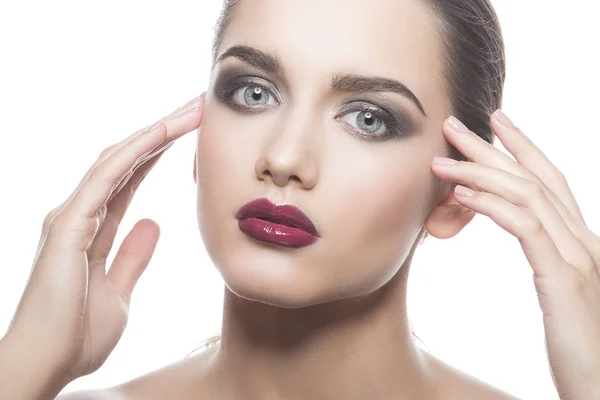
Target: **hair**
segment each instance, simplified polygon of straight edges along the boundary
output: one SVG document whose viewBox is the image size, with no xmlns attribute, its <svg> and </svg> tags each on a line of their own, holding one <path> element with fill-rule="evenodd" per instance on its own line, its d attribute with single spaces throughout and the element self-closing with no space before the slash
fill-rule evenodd
<svg viewBox="0 0 600 400">
<path fill-rule="evenodd" d="M 443 44 L 443 54 L 442 71 L 453 114 L 475 133 L 488 143 L 493 144 L 495 136 L 490 125 L 490 114 L 501 107 L 506 71 L 504 43 L 498 18 L 490 0 L 420 0 L 430 6 L 439 22 L 434 28 Z M 212 45 L 213 65 L 218 56 L 218 52 L 239 0 L 224 0 L 223 8 L 214 29 L 215 33 Z M 468 160 L 450 143 L 449 156 L 460 161 Z M 218 341 L 220 337 L 216 335 L 204 341 L 203 346 L 208 347 Z M 424 230 L 421 243 L 429 236 Z"/>
</svg>

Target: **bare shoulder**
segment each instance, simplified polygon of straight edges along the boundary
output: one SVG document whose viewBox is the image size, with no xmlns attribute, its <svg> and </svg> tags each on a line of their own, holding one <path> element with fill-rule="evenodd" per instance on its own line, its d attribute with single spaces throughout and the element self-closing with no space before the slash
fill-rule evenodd
<svg viewBox="0 0 600 400">
<path fill-rule="evenodd" d="M 520 399 L 485 382 L 431 355 L 427 355 L 429 362 L 441 385 L 441 392 L 439 398 L 445 400 L 477 400 L 481 399 L 492 400 L 520 400 Z"/>
<path fill-rule="evenodd" d="M 188 399 L 193 392 L 195 399 L 199 399 L 204 395 L 208 396 L 209 392 L 211 373 L 208 362 L 213 354 L 215 348 L 205 350 L 198 354 L 181 360 L 177 362 L 127 381 L 117 386 L 103 389 L 79 391 L 58 396 L 55 400 L 139 400 Z"/>
<path fill-rule="evenodd" d="M 215 393 L 215 381 L 210 361 L 216 348 L 212 348 L 204 351 L 195 356 L 187 358 L 113 387 L 105 389 L 82 391 L 59 396 L 55 400 L 148 400 L 172 398 L 187 399 L 193 394 L 193 399 L 204 398 L 212 398 L 211 393 Z M 440 400 L 521 400 L 516 397 L 466 373 L 432 355 L 424 353 L 436 381 L 439 382 L 439 394 L 436 398 Z"/>
</svg>

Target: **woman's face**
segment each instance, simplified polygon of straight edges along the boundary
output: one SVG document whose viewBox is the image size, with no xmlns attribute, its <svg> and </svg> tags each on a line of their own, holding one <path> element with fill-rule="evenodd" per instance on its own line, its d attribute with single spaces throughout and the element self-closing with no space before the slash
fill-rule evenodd
<svg viewBox="0 0 600 400">
<path fill-rule="evenodd" d="M 441 70 L 442 47 L 434 29 L 436 18 L 423 2 L 415 0 L 240 0 L 219 50 L 219 56 L 234 46 L 249 46 L 221 60 L 213 70 L 206 96 L 202 126 L 199 130 L 194 174 L 198 189 L 198 222 L 207 251 L 231 291 L 242 297 L 285 308 L 296 308 L 370 293 L 385 284 L 396 274 L 412 248 L 429 216 L 442 199 L 443 185 L 429 169 L 434 156 L 448 155 L 448 144 L 441 131 L 442 121 L 452 113 Z M 254 240 L 239 229 L 236 214 L 242 205 L 259 198 L 266 198 L 275 204 L 292 204 L 304 212 L 313 222 L 321 236 L 311 246 L 292 248 Z M 277 58 L 275 64 L 252 52 L 256 50 Z"/>
</svg>

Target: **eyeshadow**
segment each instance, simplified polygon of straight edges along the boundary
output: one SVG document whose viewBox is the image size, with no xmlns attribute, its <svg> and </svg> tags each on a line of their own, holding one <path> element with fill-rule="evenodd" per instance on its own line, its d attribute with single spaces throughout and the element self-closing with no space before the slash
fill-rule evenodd
<svg viewBox="0 0 600 400">
<path fill-rule="evenodd" d="M 272 82 L 272 78 L 267 76 L 259 70 L 249 67 L 236 65 L 222 66 L 215 81 L 214 90 L 215 95 L 220 102 L 228 107 L 232 107 L 239 111 L 250 113 L 255 112 L 249 109 L 247 110 L 242 109 L 243 106 L 238 107 L 233 105 L 229 98 L 235 90 L 243 86 L 252 86 L 254 80 L 258 86 L 263 86 L 270 91 L 277 101 L 281 102 L 277 88 Z M 352 103 L 368 103 L 388 113 L 395 121 L 398 126 L 405 136 L 411 135 L 418 130 L 420 124 L 416 123 L 414 118 L 410 117 L 410 113 L 405 111 L 395 102 L 383 97 L 384 92 L 377 92 L 373 93 L 365 92 L 363 93 L 349 93 L 337 107 L 336 114 L 339 114 L 339 110 L 348 109 L 353 108 Z M 265 110 L 263 109 L 257 109 L 257 113 Z"/>
</svg>

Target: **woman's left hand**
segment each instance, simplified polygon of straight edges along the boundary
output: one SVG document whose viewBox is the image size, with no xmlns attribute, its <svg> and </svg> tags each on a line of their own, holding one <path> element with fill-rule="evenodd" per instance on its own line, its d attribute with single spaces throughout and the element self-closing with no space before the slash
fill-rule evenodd
<svg viewBox="0 0 600 400">
<path fill-rule="evenodd" d="M 456 200 L 463 206 L 488 217 L 519 240 L 526 257 L 533 270 L 534 283 L 543 315 L 547 353 L 554 383 L 562 400 L 581 400 L 600 399 L 600 238 L 588 228 L 564 176 L 534 143 L 526 136 L 501 112 L 497 111 L 491 117 L 492 129 L 514 159 L 467 129 L 453 116 L 444 122 L 444 135 L 469 161 L 461 161 L 454 164 L 432 164 L 432 170 L 440 179 L 458 183 L 455 189 Z"/>
</svg>

